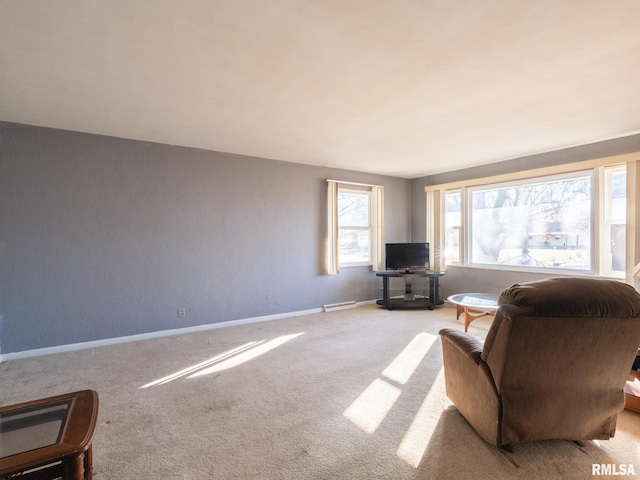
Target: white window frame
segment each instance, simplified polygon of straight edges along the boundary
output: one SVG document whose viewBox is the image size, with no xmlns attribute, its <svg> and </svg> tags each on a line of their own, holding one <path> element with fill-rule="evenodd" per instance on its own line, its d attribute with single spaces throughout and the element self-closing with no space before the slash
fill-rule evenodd
<svg viewBox="0 0 640 480">
<path fill-rule="evenodd" d="M 327 204 L 328 223 L 327 234 L 327 251 L 326 255 L 327 263 L 327 273 L 331 275 L 339 273 L 340 268 L 351 267 L 369 266 L 374 270 L 382 270 L 384 263 L 383 255 L 384 227 L 384 187 L 379 185 L 373 185 L 333 180 L 327 180 L 328 189 Z M 369 225 L 361 229 L 370 231 L 369 248 L 369 260 L 358 262 L 346 262 L 340 260 L 338 239 L 340 227 L 338 223 L 337 198 L 341 191 L 360 193 L 366 193 L 369 197 Z"/>
<path fill-rule="evenodd" d="M 601 243 L 597 241 L 593 234 L 599 230 L 599 216 L 594 216 L 595 209 L 594 205 L 598 204 L 597 198 L 599 189 L 593 171 L 580 171 L 574 172 L 495 183 L 466 188 L 465 198 L 461 200 L 466 207 L 467 214 L 463 217 L 466 233 L 464 240 L 462 241 L 466 259 L 466 265 L 471 266 L 491 269 L 548 273 L 561 273 L 581 275 L 594 273 L 594 267 L 598 259 L 597 245 Z M 589 261 L 591 268 L 586 270 L 525 266 L 484 263 L 473 263 L 472 258 L 472 248 L 473 242 L 471 225 L 473 212 L 471 207 L 472 197 L 475 192 L 488 189 L 494 189 L 516 187 L 525 185 L 550 183 L 589 175 L 591 187 L 590 198 L 591 202 L 590 211 L 591 232 L 589 241 L 590 247 L 590 257 Z"/>
<path fill-rule="evenodd" d="M 614 173 L 627 165 L 614 165 L 616 166 L 601 167 L 598 172 L 600 179 L 600 184 L 603 186 L 602 191 L 601 214 L 601 230 L 602 234 L 601 241 L 602 248 L 600 249 L 601 253 L 600 264 L 599 268 L 603 275 L 607 275 L 615 277 L 622 277 L 624 272 L 620 274 L 612 274 L 609 270 L 608 266 L 612 264 L 613 256 L 609 247 L 612 243 L 611 232 L 612 225 L 621 224 L 620 219 L 624 221 L 626 231 L 626 210 L 625 213 L 625 218 L 612 218 L 611 214 L 612 208 L 612 180 Z M 625 237 L 625 258 L 627 253 L 626 250 L 626 234 Z M 625 169 L 627 177 L 629 176 L 628 169 Z"/>
<path fill-rule="evenodd" d="M 640 188 L 640 151 L 635 153 L 520 172 L 425 187 L 427 203 L 427 240 L 433 244 L 435 250 L 444 249 L 444 233 L 445 229 L 444 204 L 445 192 L 456 189 L 460 190 L 462 200 L 460 248 L 460 266 L 475 268 L 560 274 L 604 276 L 611 278 L 625 278 L 627 282 L 632 283 L 631 272 L 640 259 L 640 246 L 635 237 L 640 231 L 640 209 L 635 206 L 637 196 L 635 192 Z M 477 186 L 485 187 L 508 182 L 528 179 L 536 180 L 541 177 L 578 172 L 588 170 L 593 171 L 592 190 L 592 223 L 591 272 L 569 269 L 520 267 L 511 265 L 471 264 L 469 260 L 469 222 L 468 207 L 471 188 Z M 605 270 L 601 246 L 606 245 L 605 236 L 603 232 L 605 224 L 603 198 L 606 191 L 598 177 L 604 178 L 604 169 L 623 164 L 627 164 L 627 187 L 625 273 L 620 275 L 612 275 Z M 441 268 L 445 268 L 443 257 Z"/>
<path fill-rule="evenodd" d="M 341 229 L 358 230 L 356 231 L 368 232 L 369 240 L 368 258 L 363 261 L 349 261 L 342 258 L 338 252 L 339 267 L 370 266 L 373 264 L 372 255 L 373 257 L 372 247 L 375 236 L 372 216 L 372 190 L 365 188 L 357 188 L 350 186 L 342 186 L 338 185 L 338 197 L 341 194 L 345 194 L 362 195 L 367 197 L 367 226 L 349 225 L 338 225 L 338 235 L 340 236 Z"/>
</svg>

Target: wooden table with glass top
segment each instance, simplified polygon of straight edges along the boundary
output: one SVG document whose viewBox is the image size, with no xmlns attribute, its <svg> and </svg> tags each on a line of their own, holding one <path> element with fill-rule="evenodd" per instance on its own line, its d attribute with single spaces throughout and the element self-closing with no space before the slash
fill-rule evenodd
<svg viewBox="0 0 640 480">
<path fill-rule="evenodd" d="M 483 316 L 490 315 L 494 315 L 498 307 L 497 301 L 499 295 L 486 293 L 464 293 L 460 294 L 452 295 L 446 300 L 457 305 L 457 319 L 460 315 L 463 312 L 465 316 L 465 332 L 467 332 L 470 323 Z"/>
<path fill-rule="evenodd" d="M 0 407 L 0 479 L 17 477 L 23 480 L 47 480 L 51 479 L 76 480 L 88 480 L 92 478 L 92 443 L 98 415 L 98 394 L 92 390 L 84 390 L 8 406 Z"/>
</svg>

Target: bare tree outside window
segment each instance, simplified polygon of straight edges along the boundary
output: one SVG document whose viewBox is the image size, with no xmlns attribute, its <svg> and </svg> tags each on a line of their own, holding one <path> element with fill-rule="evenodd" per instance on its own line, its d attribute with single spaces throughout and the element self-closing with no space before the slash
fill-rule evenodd
<svg viewBox="0 0 640 480">
<path fill-rule="evenodd" d="M 473 190 L 471 202 L 471 263 L 591 270 L 590 246 L 591 242 L 591 176 L 587 174 L 579 176 L 543 182 Z"/>
<path fill-rule="evenodd" d="M 627 165 L 622 163 L 597 167 L 583 171 L 509 182 L 451 188 L 444 192 L 443 249 L 446 263 L 452 265 L 491 265 L 504 270 L 532 269 L 580 271 L 585 274 L 624 278 L 626 265 L 627 215 Z"/>
</svg>

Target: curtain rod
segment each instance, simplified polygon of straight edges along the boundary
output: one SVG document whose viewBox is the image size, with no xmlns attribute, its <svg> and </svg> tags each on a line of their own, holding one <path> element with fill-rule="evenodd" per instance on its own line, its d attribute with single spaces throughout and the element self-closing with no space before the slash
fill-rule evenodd
<svg viewBox="0 0 640 480">
<path fill-rule="evenodd" d="M 369 187 L 384 187 L 381 185 L 369 184 L 352 182 L 336 180 L 328 179 L 325 181 L 329 182 L 333 182 L 344 185 L 360 186 Z"/>
</svg>

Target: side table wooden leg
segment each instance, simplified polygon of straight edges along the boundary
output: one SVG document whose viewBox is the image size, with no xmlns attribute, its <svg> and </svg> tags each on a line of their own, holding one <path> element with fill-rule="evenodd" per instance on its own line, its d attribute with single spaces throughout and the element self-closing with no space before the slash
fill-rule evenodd
<svg viewBox="0 0 640 480">
<path fill-rule="evenodd" d="M 85 480 L 85 455 L 86 454 L 82 453 L 78 455 L 73 457 L 62 459 L 62 480 Z"/>
<path fill-rule="evenodd" d="M 465 331 L 466 333 L 471 322 L 480 317 L 487 316 L 492 316 L 496 313 L 492 311 L 482 311 L 471 309 L 464 307 L 465 317 Z"/>
<path fill-rule="evenodd" d="M 468 327 L 473 320 L 477 317 L 472 316 L 472 315 L 469 310 L 468 307 L 464 307 L 464 312 L 465 326 L 464 331 L 467 332 L 468 328 Z"/>
<path fill-rule="evenodd" d="M 85 452 L 84 465 L 84 480 L 92 480 L 93 476 L 92 455 L 92 446 L 90 445 L 86 453 Z"/>
</svg>

